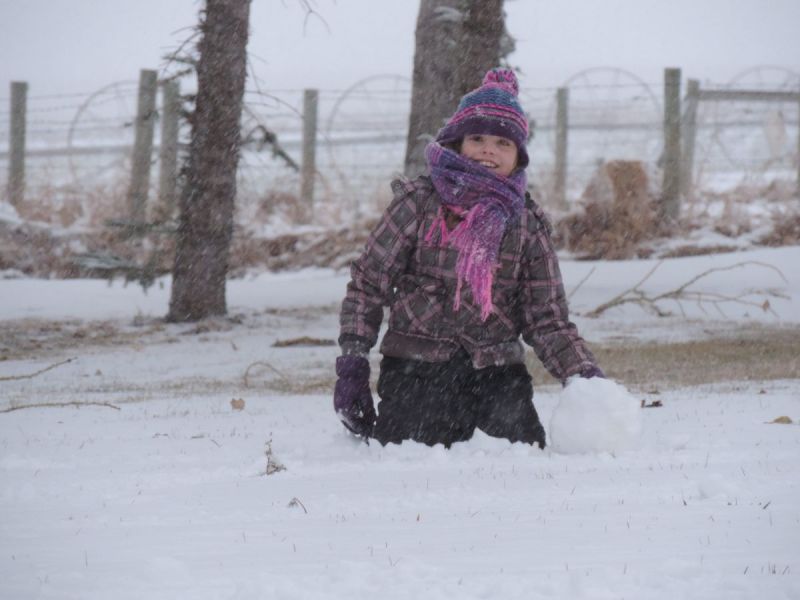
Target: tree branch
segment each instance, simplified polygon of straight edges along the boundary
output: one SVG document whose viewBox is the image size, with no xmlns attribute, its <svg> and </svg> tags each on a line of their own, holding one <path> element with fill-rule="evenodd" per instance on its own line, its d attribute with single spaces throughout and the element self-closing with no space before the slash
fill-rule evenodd
<svg viewBox="0 0 800 600">
<path fill-rule="evenodd" d="M 243 376 L 244 387 L 249 387 L 248 376 L 252 368 L 258 366 L 262 366 L 266 367 L 275 373 L 280 377 L 286 382 L 289 383 L 290 381 L 288 377 L 282 372 L 273 366 L 269 363 L 264 361 L 257 361 L 252 363 L 247 367 Z"/>
<path fill-rule="evenodd" d="M 0 413 L 9 413 L 18 410 L 33 408 L 54 407 L 61 407 L 74 406 L 78 407 L 89 406 L 98 406 L 110 408 L 118 411 L 122 409 L 115 405 L 105 402 L 85 402 L 73 401 L 71 402 L 52 402 L 38 403 L 14 406 L 0 410 Z"/>
<path fill-rule="evenodd" d="M 596 317 L 610 308 L 631 302 L 640 303 L 643 293 L 637 288 L 643 283 L 662 265 L 663 261 L 658 263 L 636 284 L 605 303 L 602 304 L 587 314 L 588 317 Z"/>
<path fill-rule="evenodd" d="M 73 357 L 57 363 L 51 365 L 47 367 L 35 372 L 30 374 L 9 376 L 0 377 L 0 381 L 10 381 L 15 380 L 30 379 L 44 373 L 57 367 L 74 361 L 78 357 Z"/>
<path fill-rule="evenodd" d="M 639 282 L 586 314 L 587 317 L 597 317 L 609 309 L 626 304 L 636 304 L 647 310 L 652 310 L 657 316 L 669 316 L 671 313 L 662 309 L 657 303 L 667 300 L 675 300 L 683 312 L 681 301 L 695 301 L 702 310 L 704 304 L 711 304 L 725 317 L 720 305 L 727 303 L 741 304 L 760 308 L 777 316 L 770 306 L 769 301 L 759 302 L 747 299 L 747 296 L 758 293 L 774 297 L 782 297 L 779 293 L 772 289 L 747 291 L 737 295 L 731 296 L 714 292 L 692 291 L 687 289 L 702 279 L 714 273 L 727 271 L 748 266 L 757 266 L 770 269 L 776 272 L 784 282 L 789 282 L 782 272 L 773 265 L 757 261 L 744 261 L 732 265 L 711 268 L 693 277 L 676 288 L 651 297 L 638 287 L 650 278 L 662 262 L 657 263 Z"/>
<path fill-rule="evenodd" d="M 590 271 L 586 274 L 573 290 L 571 290 L 567 296 L 567 300 L 571 299 L 572 297 L 577 291 L 590 277 L 595 271 L 596 267 L 592 267 Z"/>
<path fill-rule="evenodd" d="M 317 17 L 322 23 L 330 34 L 331 30 L 327 22 L 311 5 L 311 0 L 299 0 L 299 3 L 306 12 L 304 19 L 303 28 L 304 34 L 305 34 L 308 24 L 312 17 Z"/>
</svg>

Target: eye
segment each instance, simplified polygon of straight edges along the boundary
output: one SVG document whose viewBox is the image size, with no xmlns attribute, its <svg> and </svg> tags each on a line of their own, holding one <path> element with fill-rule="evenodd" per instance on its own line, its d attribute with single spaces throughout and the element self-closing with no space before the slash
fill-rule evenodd
<svg viewBox="0 0 800 600">
<path fill-rule="evenodd" d="M 509 140 L 505 138 L 501 138 L 498 142 L 499 145 L 504 146 L 508 146 L 512 145 L 512 142 Z"/>
<path fill-rule="evenodd" d="M 472 142 L 480 142 L 483 140 L 483 136 L 479 134 L 471 134 L 467 136 L 467 139 Z"/>
</svg>

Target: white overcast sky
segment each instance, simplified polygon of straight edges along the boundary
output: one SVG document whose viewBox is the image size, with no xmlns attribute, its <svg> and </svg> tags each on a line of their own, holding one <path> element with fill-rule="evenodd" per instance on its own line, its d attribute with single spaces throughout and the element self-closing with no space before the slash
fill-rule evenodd
<svg viewBox="0 0 800 600">
<path fill-rule="evenodd" d="M 582 69 L 605 65 L 630 70 L 649 82 L 660 82 L 662 67 L 681 66 L 686 77 L 723 83 L 747 68 L 772 64 L 800 72 L 800 0 L 507 0 L 508 27 L 518 42 L 511 62 L 522 69 L 523 87 L 555 86 Z M 160 68 L 163 55 L 183 41 L 202 4 L 196 0 L 0 0 L 0 97 L 7 97 L 8 81 L 28 80 L 31 95 L 93 91 L 113 81 L 137 79 L 139 68 Z M 323 20 L 314 17 L 305 22 L 300 0 L 253 0 L 249 49 L 263 89 L 343 89 L 365 77 L 378 74 L 411 75 L 418 0 L 310 0 Z"/>
</svg>

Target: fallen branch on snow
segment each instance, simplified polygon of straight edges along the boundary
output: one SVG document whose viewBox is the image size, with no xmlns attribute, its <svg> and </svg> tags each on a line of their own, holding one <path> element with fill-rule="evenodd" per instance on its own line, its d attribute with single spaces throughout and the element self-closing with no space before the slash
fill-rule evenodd
<svg viewBox="0 0 800 600">
<path fill-rule="evenodd" d="M 590 277 L 595 271 L 595 267 L 592 267 L 591 269 L 576 286 L 567 296 L 567 298 L 569 301 L 577 291 Z"/>
<path fill-rule="evenodd" d="M 68 363 L 76 360 L 76 357 L 73 357 L 52 365 L 30 374 L 8 376 L 0 377 L 0 381 L 10 381 L 15 380 L 30 379 L 44 373 L 57 367 Z"/>
<path fill-rule="evenodd" d="M 5 409 L 0 409 L 0 413 L 9 413 L 18 410 L 33 408 L 66 407 L 71 406 L 79 407 L 90 406 L 97 406 L 110 408 L 118 411 L 122 408 L 112 404 L 104 402 L 85 402 L 73 401 L 71 402 L 50 402 L 29 404 L 13 406 Z"/>
<path fill-rule="evenodd" d="M 261 366 L 266 367 L 275 373 L 283 379 L 285 383 L 290 383 L 290 379 L 282 372 L 267 362 L 263 361 L 257 361 L 252 363 L 247 367 L 243 376 L 244 387 L 249 387 L 249 383 L 248 376 L 252 368 L 257 366 Z"/>
<path fill-rule="evenodd" d="M 769 301 L 759 302 L 745 299 L 751 295 L 757 293 L 775 297 L 784 297 L 775 290 L 751 290 L 735 296 L 729 296 L 712 292 L 692 291 L 686 289 L 701 279 L 713 273 L 727 271 L 737 268 L 748 266 L 758 266 L 773 270 L 787 283 L 786 278 L 778 268 L 772 265 L 756 261 L 745 261 L 724 267 L 717 267 L 711 268 L 701 273 L 674 289 L 655 296 L 649 296 L 639 287 L 652 276 L 655 271 L 661 266 L 662 262 L 657 263 L 640 281 L 630 288 L 586 314 L 587 317 L 598 317 L 608 309 L 626 304 L 637 304 L 652 311 L 659 316 L 671 316 L 670 312 L 663 310 L 657 303 L 667 300 L 675 300 L 680 307 L 680 301 L 695 300 L 702 309 L 703 304 L 710 304 L 724 315 L 719 305 L 726 303 L 736 303 L 756 307 L 778 316 L 771 308 Z"/>
<path fill-rule="evenodd" d="M 335 340 L 315 338 L 306 336 L 283 340 L 276 340 L 271 346 L 278 348 L 304 346 L 335 346 L 336 344 Z"/>
</svg>

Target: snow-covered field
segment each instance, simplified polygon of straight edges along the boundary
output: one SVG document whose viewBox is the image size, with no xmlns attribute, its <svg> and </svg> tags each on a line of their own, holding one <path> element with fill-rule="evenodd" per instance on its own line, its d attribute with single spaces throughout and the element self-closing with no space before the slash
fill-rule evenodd
<svg viewBox="0 0 800 600">
<path fill-rule="evenodd" d="M 346 273 L 312 270 L 231 281 L 228 296 L 232 320 L 198 325 L 163 325 L 154 319 L 167 312 L 168 280 L 144 293 L 137 287 L 93 281 L 0 280 L 0 334 L 17 330 L 24 319 L 42 347 L 0 361 L 0 410 L 38 403 L 93 403 L 14 410 L 0 414 L 0 598 L 461 598 L 800 599 L 800 377 L 774 381 L 733 381 L 701 387 L 661 389 L 660 406 L 641 410 L 642 435 L 632 449 L 571 455 L 512 444 L 481 435 L 447 450 L 408 443 L 398 446 L 364 445 L 347 436 L 333 414 L 330 393 L 303 392 L 303 384 L 331 380 L 335 346 L 273 348 L 273 342 L 303 336 L 334 340 Z M 650 295 L 672 289 L 710 268 L 733 267 L 701 279 L 693 289 L 731 296 L 750 291 L 752 304 L 728 303 L 719 308 L 698 302 L 664 303 L 676 316 L 657 318 L 634 305 L 612 309 L 597 320 L 581 316 L 644 278 L 655 261 L 562 263 L 578 325 L 590 341 L 691 340 L 714 332 L 732 334 L 749 322 L 800 324 L 800 247 L 666 260 L 641 287 Z M 544 424 L 549 424 L 566 389 L 538 386 L 535 400 Z M 108 326 L 119 329 L 113 343 L 99 336 Z M 74 360 L 29 378 L 19 378 L 70 358 Z M 769 423 L 781 415 L 791 417 L 792 424 Z M 242 399 L 245 407 L 236 411 L 230 401 Z M 770 311 L 757 307 L 768 298 Z"/>
</svg>

